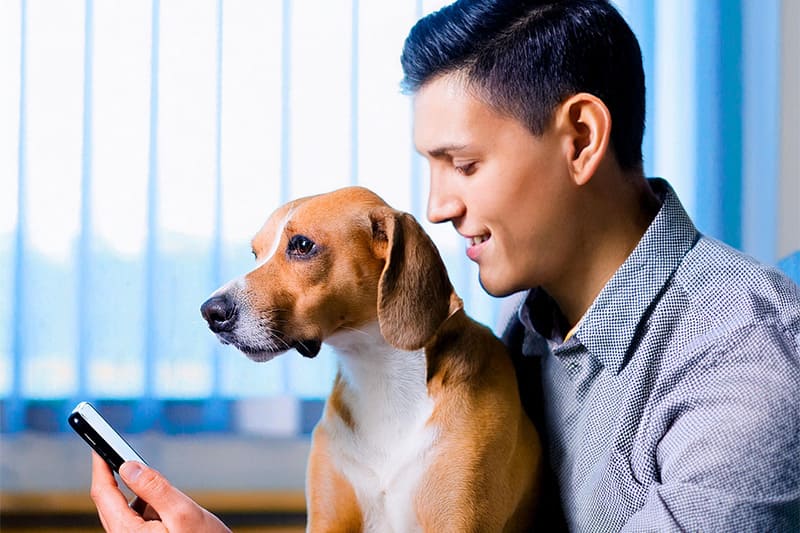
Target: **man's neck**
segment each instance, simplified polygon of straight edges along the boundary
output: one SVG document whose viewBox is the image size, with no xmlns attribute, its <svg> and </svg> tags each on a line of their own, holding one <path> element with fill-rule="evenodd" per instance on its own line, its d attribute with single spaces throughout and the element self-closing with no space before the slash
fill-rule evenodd
<svg viewBox="0 0 800 533">
<path fill-rule="evenodd" d="M 582 230 L 579 242 L 575 243 L 576 252 L 565 271 L 557 280 L 543 287 L 559 306 L 570 327 L 577 324 L 603 288 L 636 247 L 660 208 L 660 201 L 641 174 L 619 175 L 613 176 L 595 176 L 582 196 L 581 206 Z"/>
</svg>

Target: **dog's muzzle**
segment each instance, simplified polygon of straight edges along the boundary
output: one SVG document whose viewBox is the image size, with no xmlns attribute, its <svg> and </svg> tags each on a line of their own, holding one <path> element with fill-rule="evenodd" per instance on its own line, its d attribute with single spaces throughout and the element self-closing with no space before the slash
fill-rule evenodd
<svg viewBox="0 0 800 533">
<path fill-rule="evenodd" d="M 254 360 L 267 360 L 278 354 L 293 348 L 305 357 L 312 358 L 318 354 L 321 348 L 321 341 L 317 339 L 292 339 L 271 328 L 265 328 L 259 327 L 257 331 L 245 331 L 244 340 L 237 331 L 243 328 L 247 330 L 249 320 L 246 313 L 240 317 L 240 309 L 234 297 L 228 293 L 221 293 L 210 298 L 202 304 L 200 310 L 210 329 L 223 344 L 231 344 Z M 245 323 L 238 324 L 241 317 Z M 254 325 L 250 324 L 251 330 Z M 271 357 L 265 358 L 266 354 Z"/>
</svg>

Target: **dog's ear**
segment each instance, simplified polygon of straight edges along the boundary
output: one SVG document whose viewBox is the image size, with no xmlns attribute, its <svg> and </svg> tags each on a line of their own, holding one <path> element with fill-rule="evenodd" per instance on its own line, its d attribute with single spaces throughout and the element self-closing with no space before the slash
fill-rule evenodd
<svg viewBox="0 0 800 533">
<path fill-rule="evenodd" d="M 371 214 L 373 241 L 376 254 L 386 260 L 379 282 L 378 295 L 378 320 L 382 335 L 393 346 L 407 350 L 419 349 L 426 344 L 449 314 L 453 290 L 443 262 L 434 244 L 419 224 L 411 215 L 389 208 L 377 208 Z"/>
</svg>

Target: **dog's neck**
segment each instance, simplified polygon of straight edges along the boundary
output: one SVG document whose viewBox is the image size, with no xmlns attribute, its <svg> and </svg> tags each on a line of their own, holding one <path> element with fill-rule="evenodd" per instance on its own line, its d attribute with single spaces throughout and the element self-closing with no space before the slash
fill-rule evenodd
<svg viewBox="0 0 800 533">
<path fill-rule="evenodd" d="M 382 416 L 403 418 L 419 411 L 420 404 L 429 402 L 427 387 L 427 367 L 424 349 L 413 351 L 405 351 L 389 345 L 380 333 L 379 325 L 375 322 L 359 328 L 338 333 L 325 341 L 337 352 L 341 379 L 345 382 L 351 401 L 350 409 L 372 413 L 382 413 Z"/>
</svg>

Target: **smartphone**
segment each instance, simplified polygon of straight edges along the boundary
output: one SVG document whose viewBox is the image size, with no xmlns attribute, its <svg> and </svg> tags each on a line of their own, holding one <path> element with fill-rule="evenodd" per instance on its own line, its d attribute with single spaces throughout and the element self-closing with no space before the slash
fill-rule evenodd
<svg viewBox="0 0 800 533">
<path fill-rule="evenodd" d="M 78 404 L 69 415 L 68 421 L 70 426 L 108 463 L 115 472 L 119 473 L 119 468 L 125 461 L 132 460 L 147 464 L 144 460 L 129 444 L 103 417 L 90 403 L 84 401 Z"/>
</svg>

